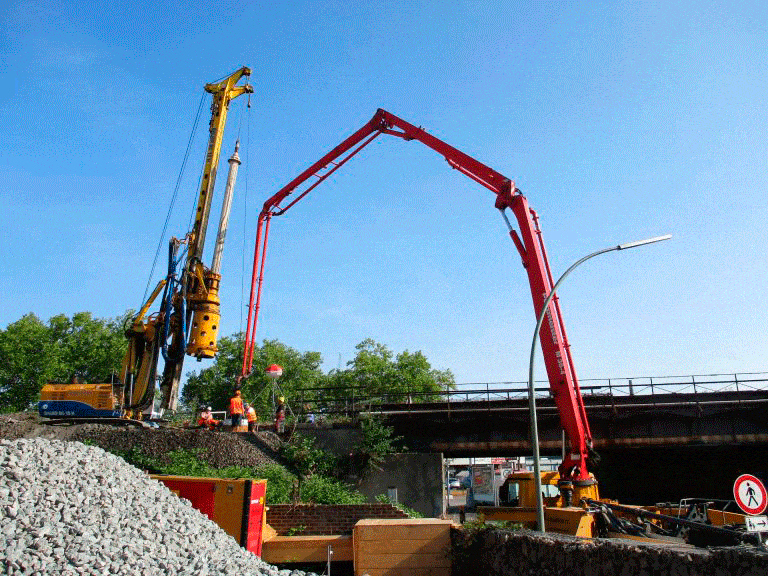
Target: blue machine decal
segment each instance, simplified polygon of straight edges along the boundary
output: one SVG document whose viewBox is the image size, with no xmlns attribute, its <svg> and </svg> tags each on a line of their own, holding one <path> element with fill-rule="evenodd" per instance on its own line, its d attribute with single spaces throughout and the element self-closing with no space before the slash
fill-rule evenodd
<svg viewBox="0 0 768 576">
<path fill-rule="evenodd" d="M 44 417 L 53 418 L 61 417 L 62 418 L 120 418 L 120 410 L 97 410 L 85 403 L 74 401 L 41 401 L 37 403 L 40 416 Z"/>
</svg>

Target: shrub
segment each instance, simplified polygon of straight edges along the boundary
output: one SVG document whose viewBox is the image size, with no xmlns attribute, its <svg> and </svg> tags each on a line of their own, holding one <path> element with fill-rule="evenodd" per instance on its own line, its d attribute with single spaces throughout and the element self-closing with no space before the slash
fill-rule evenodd
<svg viewBox="0 0 768 576">
<path fill-rule="evenodd" d="M 295 434 L 291 439 L 289 443 L 284 445 L 281 451 L 281 455 L 291 464 L 302 477 L 308 477 L 316 474 L 327 475 L 332 475 L 334 470 L 338 468 L 339 458 L 316 447 L 314 439 Z"/>
<path fill-rule="evenodd" d="M 359 452 L 367 459 L 367 464 L 375 468 L 380 469 L 380 465 L 386 455 L 400 451 L 395 447 L 395 443 L 400 441 L 403 437 L 393 437 L 393 428 L 385 426 L 381 421 L 375 418 L 363 418 L 360 423 L 363 437 L 359 447 Z"/>
<path fill-rule="evenodd" d="M 361 504 L 366 502 L 366 497 L 357 491 L 351 489 L 341 482 L 337 480 L 322 476 L 317 475 L 306 478 L 301 484 L 300 493 L 302 502 L 310 502 L 318 504 Z"/>
<path fill-rule="evenodd" d="M 398 502 L 394 502 L 385 494 L 380 494 L 375 497 L 376 501 L 382 503 L 389 504 L 394 506 L 407 514 L 409 518 L 421 518 L 424 516 L 413 509 L 406 506 Z"/>
<path fill-rule="evenodd" d="M 169 453 L 169 463 L 164 463 L 146 456 L 138 449 L 133 449 L 127 452 L 112 452 L 126 460 L 130 464 L 154 473 L 205 478 L 242 478 L 263 479 L 267 481 L 266 502 L 274 504 L 292 503 L 292 491 L 297 478 L 281 465 L 272 463 L 252 468 L 236 466 L 215 468 L 198 459 L 198 450 L 179 450 Z M 320 475 L 314 475 L 307 478 L 301 483 L 300 496 L 302 502 L 313 502 L 319 504 L 356 504 L 366 502 L 365 497 L 337 480 Z"/>
</svg>

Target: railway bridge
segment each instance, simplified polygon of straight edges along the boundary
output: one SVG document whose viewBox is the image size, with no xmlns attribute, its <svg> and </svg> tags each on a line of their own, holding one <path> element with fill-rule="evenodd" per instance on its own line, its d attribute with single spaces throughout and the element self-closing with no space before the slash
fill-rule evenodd
<svg viewBox="0 0 768 576">
<path fill-rule="evenodd" d="M 768 445 L 768 374 L 705 377 L 693 376 L 682 379 L 628 379 L 624 381 L 586 382 L 581 389 L 596 449 L 696 446 Z M 527 385 L 500 388 L 487 385 L 484 387 L 451 391 L 438 398 L 421 401 L 371 403 L 365 411 L 381 415 L 397 434 L 403 436 L 414 450 L 440 452 L 448 456 L 523 456 L 532 454 L 530 443 L 530 415 Z M 560 455 L 563 444 L 559 415 L 549 388 L 536 386 L 539 443 L 542 454 Z"/>
<path fill-rule="evenodd" d="M 679 495 L 730 499 L 733 481 L 740 473 L 752 473 L 768 482 L 768 373 L 741 373 L 725 375 L 656 377 L 581 381 L 581 389 L 596 449 L 603 459 L 597 475 L 605 495 L 625 501 L 656 502 L 675 498 Z M 381 416 L 412 452 L 442 452 L 446 457 L 531 456 L 530 415 L 527 383 L 503 383 L 499 384 L 461 385 L 455 390 L 429 395 L 397 394 L 384 397 L 346 397 L 344 409 L 353 414 L 375 414 Z M 559 459 L 563 449 L 563 436 L 558 413 L 548 385 L 542 381 L 535 386 L 540 452 Z"/>
</svg>

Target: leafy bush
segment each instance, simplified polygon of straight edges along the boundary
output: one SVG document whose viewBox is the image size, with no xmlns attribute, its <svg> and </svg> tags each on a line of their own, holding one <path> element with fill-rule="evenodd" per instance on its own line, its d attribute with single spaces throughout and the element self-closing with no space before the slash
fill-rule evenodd
<svg viewBox="0 0 768 576">
<path fill-rule="evenodd" d="M 291 493 L 292 487 L 295 477 L 284 467 L 275 463 L 257 467 L 255 477 L 267 480 L 266 502 L 269 504 L 283 504 L 291 502 Z"/>
<path fill-rule="evenodd" d="M 394 502 L 385 494 L 380 494 L 375 497 L 376 501 L 381 503 L 393 505 L 394 506 L 407 514 L 409 518 L 421 518 L 424 516 L 413 509 L 408 507 L 403 504 L 398 502 Z"/>
<path fill-rule="evenodd" d="M 483 514 L 478 514 L 477 519 L 473 521 L 465 522 L 462 526 L 467 536 L 471 539 L 475 538 L 479 534 L 489 531 L 498 530 L 519 530 L 523 528 L 522 524 L 506 520 L 501 520 L 497 521 L 487 520 Z"/>
<path fill-rule="evenodd" d="M 352 490 L 340 481 L 319 475 L 315 475 L 307 478 L 301 483 L 300 492 L 302 502 L 310 502 L 318 504 L 361 504 L 366 502 L 366 497 L 359 492 Z"/>
<path fill-rule="evenodd" d="M 381 421 L 375 418 L 370 417 L 361 419 L 361 429 L 363 437 L 359 447 L 359 452 L 367 458 L 368 465 L 379 468 L 385 456 L 402 450 L 395 447 L 395 443 L 401 441 L 403 437 L 393 437 L 393 428 L 385 426 Z"/>
<path fill-rule="evenodd" d="M 199 458 L 200 450 L 187 450 L 181 449 L 170 452 L 168 455 L 170 463 L 164 466 L 164 473 L 177 475 L 199 477 L 233 477 L 222 473 L 224 469 L 215 469 L 210 466 Z"/>
<path fill-rule="evenodd" d="M 294 536 L 302 534 L 306 529 L 306 525 L 300 525 L 296 526 L 290 527 L 287 533 L 288 536 Z"/>
<path fill-rule="evenodd" d="M 266 499 L 268 503 L 275 504 L 291 503 L 294 483 L 298 481 L 296 477 L 283 466 L 273 463 L 252 468 L 236 466 L 215 468 L 198 459 L 198 451 L 188 450 L 178 450 L 169 453 L 169 462 L 165 463 L 145 455 L 137 448 L 127 452 L 112 452 L 126 460 L 130 464 L 154 473 L 195 477 L 224 478 L 242 478 L 263 479 L 267 481 Z M 351 490 L 344 484 L 334 479 L 319 475 L 312 475 L 301 483 L 300 496 L 302 502 L 313 502 L 319 504 L 356 504 L 366 502 L 365 497 L 357 491 Z"/>
<path fill-rule="evenodd" d="M 332 475 L 334 470 L 338 469 L 338 464 L 339 458 L 316 447 L 314 439 L 302 436 L 298 434 L 294 434 L 289 443 L 284 445 L 281 451 L 281 455 L 291 463 L 291 464 L 302 477 L 308 477 L 316 474 L 325 475 Z"/>
</svg>

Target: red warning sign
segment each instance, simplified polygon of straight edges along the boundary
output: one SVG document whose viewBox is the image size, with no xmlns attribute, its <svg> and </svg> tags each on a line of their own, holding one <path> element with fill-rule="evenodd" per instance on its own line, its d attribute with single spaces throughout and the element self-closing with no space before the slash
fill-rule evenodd
<svg viewBox="0 0 768 576">
<path fill-rule="evenodd" d="M 733 489 L 734 497 L 736 502 L 742 510 L 748 514 L 755 515 L 762 513 L 765 509 L 768 502 L 768 495 L 765 487 L 761 481 L 752 475 L 747 474 L 743 474 L 736 479 Z"/>
</svg>

